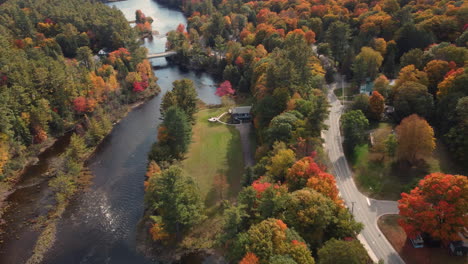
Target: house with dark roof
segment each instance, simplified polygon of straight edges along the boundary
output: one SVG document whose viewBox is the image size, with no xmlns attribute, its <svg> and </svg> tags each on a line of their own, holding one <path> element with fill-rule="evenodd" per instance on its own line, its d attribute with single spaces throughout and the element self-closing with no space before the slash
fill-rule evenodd
<svg viewBox="0 0 468 264">
<path fill-rule="evenodd" d="M 231 118 L 234 123 L 239 123 L 247 121 L 249 121 L 252 119 L 251 108 L 253 107 L 249 106 L 238 106 L 240 107 L 235 107 L 230 109 L 229 111 L 231 115 Z"/>
</svg>

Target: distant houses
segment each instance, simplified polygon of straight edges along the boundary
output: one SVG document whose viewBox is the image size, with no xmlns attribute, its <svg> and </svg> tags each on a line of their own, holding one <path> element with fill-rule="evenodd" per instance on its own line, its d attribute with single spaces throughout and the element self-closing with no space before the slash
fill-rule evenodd
<svg viewBox="0 0 468 264">
<path fill-rule="evenodd" d="M 360 94 L 366 94 L 370 96 L 372 93 L 374 85 L 374 83 L 368 78 L 365 83 L 360 85 Z"/>
</svg>

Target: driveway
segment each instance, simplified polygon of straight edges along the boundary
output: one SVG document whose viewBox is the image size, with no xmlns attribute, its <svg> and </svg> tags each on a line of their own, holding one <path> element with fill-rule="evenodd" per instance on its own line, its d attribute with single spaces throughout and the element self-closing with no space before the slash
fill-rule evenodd
<svg viewBox="0 0 468 264">
<path fill-rule="evenodd" d="M 240 132 L 240 137 L 242 146 L 242 150 L 244 159 L 244 166 L 247 167 L 253 166 L 255 163 L 255 161 L 252 149 L 251 140 L 252 125 L 249 121 L 248 123 L 244 123 L 238 124 L 235 125 L 236 129 Z"/>
<path fill-rule="evenodd" d="M 322 132 L 322 136 L 325 141 L 325 148 L 328 153 L 340 192 L 341 197 L 345 200 L 346 205 L 351 209 L 356 220 L 364 223 L 364 229 L 358 237 L 368 251 L 372 259 L 376 262 L 381 259 L 387 264 L 399 264 L 404 262 L 376 225 L 379 217 L 385 214 L 394 214 L 398 213 L 397 202 L 393 201 L 383 201 L 371 199 L 361 194 L 354 183 L 353 176 L 343 152 L 342 144 L 343 140 L 340 133 L 340 118 L 343 111 L 343 107 L 333 92 L 336 86 L 336 83 L 329 85 L 328 98 L 331 105 L 329 117 L 326 123 L 329 127 L 328 130 Z"/>
</svg>

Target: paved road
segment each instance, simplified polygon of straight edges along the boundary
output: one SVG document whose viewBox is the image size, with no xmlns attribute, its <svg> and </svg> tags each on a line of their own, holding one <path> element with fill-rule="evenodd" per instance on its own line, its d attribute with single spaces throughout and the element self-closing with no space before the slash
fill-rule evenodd
<svg viewBox="0 0 468 264">
<path fill-rule="evenodd" d="M 244 160 L 244 166 L 247 167 L 253 166 L 255 163 L 254 155 L 252 151 L 251 140 L 251 135 L 252 125 L 249 121 L 249 123 L 236 124 L 235 126 L 238 131 L 239 129 L 242 148 L 242 149 Z"/>
<path fill-rule="evenodd" d="M 381 215 L 398 213 L 397 203 L 394 201 L 381 201 L 368 198 L 359 192 L 352 178 L 352 173 L 344 156 L 342 145 L 342 138 L 341 136 L 339 122 L 343 108 L 340 102 L 333 93 L 336 84 L 329 85 L 328 98 L 331 105 L 329 118 L 327 121 L 328 129 L 321 134 L 325 140 L 325 148 L 329 155 L 340 192 L 348 207 L 352 209 L 356 220 L 361 222 L 366 226 L 358 237 L 368 250 L 370 255 L 374 261 L 382 259 L 387 264 L 403 264 L 404 262 L 382 233 L 377 226 L 377 220 Z"/>
</svg>

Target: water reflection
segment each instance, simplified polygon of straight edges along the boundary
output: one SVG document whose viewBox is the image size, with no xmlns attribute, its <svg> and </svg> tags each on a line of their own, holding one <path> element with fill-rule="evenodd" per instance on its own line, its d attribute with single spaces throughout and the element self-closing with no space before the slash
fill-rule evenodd
<svg viewBox="0 0 468 264">
<path fill-rule="evenodd" d="M 161 95 L 154 98 L 144 105 L 134 110 L 116 126 L 109 137 L 105 140 L 95 156 L 90 162 L 90 166 L 95 176 L 94 183 L 91 190 L 82 195 L 70 205 L 58 227 L 57 243 L 47 256 L 45 263 L 133 263 L 151 263 L 135 252 L 136 226 L 143 213 L 143 183 L 147 160 L 147 154 L 152 144 L 156 139 L 156 128 L 160 121 L 160 113 L 159 108 L 162 95 L 172 88 L 172 81 L 184 78 L 193 79 L 200 99 L 209 104 L 215 104 L 221 102 L 215 94 L 215 81 L 209 74 L 191 71 L 185 71 L 175 66 L 168 65 L 164 58 L 158 58 L 151 61 L 157 69 L 155 73 L 162 90 Z M 186 25 L 186 20 L 181 12 L 163 7 L 151 0 L 131 0 L 110 4 L 123 11 L 128 20 L 134 20 L 136 10 L 141 9 L 146 15 L 154 18 L 153 28 L 159 32 L 159 36 L 154 37 L 152 41 L 146 39 L 144 45 L 152 52 L 160 52 L 165 50 L 165 33 L 176 28 L 181 23 Z M 197 257 L 187 257 L 184 263 L 202 263 L 202 259 L 197 261 Z"/>
</svg>

